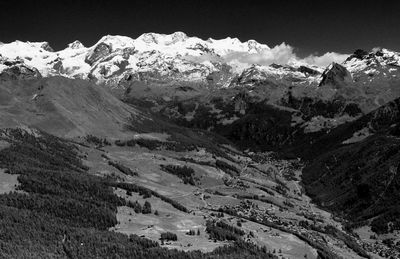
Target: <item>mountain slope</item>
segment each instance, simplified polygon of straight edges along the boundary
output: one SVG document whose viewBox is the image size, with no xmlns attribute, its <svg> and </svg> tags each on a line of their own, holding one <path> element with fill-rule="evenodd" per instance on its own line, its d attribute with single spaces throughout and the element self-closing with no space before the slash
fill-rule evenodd
<svg viewBox="0 0 400 259">
<path fill-rule="evenodd" d="M 116 179 L 93 175 L 88 172 L 88 167 L 83 164 L 79 150 L 75 145 L 67 141 L 38 130 L 10 129 L 0 129 L 0 140 L 9 143 L 8 147 L 0 149 L 0 167 L 8 169 L 6 173 L 18 174 L 19 187 L 16 191 L 0 195 L 0 224 L 2 231 L 0 242 L 0 252 L 2 258 L 167 258 L 277 258 L 265 249 L 240 240 L 207 253 L 199 251 L 180 251 L 176 249 L 168 249 L 157 242 L 134 235 L 126 235 L 107 230 L 118 223 L 117 218 L 118 208 L 132 205 L 113 191 L 117 185 Z M 165 197 L 153 191 L 150 195 Z M 124 186 L 139 187 L 128 183 Z M 150 191 L 142 187 L 141 191 Z"/>
<path fill-rule="evenodd" d="M 119 98 L 132 104 L 148 108 L 186 126 L 202 126 L 191 118 L 210 118 L 210 122 L 201 129 L 217 129 L 228 125 L 245 116 L 250 116 L 254 113 L 245 108 L 267 104 L 284 111 L 292 110 L 292 119 L 290 125 L 286 125 L 290 132 L 323 132 L 339 125 L 353 120 L 400 96 L 400 54 L 386 49 L 375 49 L 370 52 L 358 50 L 340 64 L 333 64 L 325 68 L 315 67 L 295 58 L 285 61 L 286 64 L 257 64 L 257 58 L 245 63 L 241 57 L 268 56 L 274 50 L 264 44 L 253 41 L 242 42 L 234 38 L 202 40 L 196 37 L 190 37 L 181 32 L 170 34 L 145 33 L 136 39 L 123 36 L 103 36 L 94 46 L 86 47 L 78 41 L 69 44 L 67 48 L 58 52 L 53 51 L 47 42 L 14 42 L 0 45 L 0 71 L 5 75 L 24 77 L 37 77 L 39 73 L 45 77 L 60 75 L 64 77 L 85 79 L 100 85 L 105 84 Z M 254 97 L 249 100 L 241 100 L 240 112 L 229 109 L 238 105 L 242 92 Z M 217 111 L 212 100 L 223 96 Z M 187 112 L 180 108 L 183 106 L 197 107 Z"/>
<path fill-rule="evenodd" d="M 310 149 L 306 147 L 299 148 L 305 157 L 311 160 L 309 164 L 303 171 L 303 177 L 304 185 L 308 193 L 321 205 L 347 217 L 353 222 L 371 225 L 374 232 L 381 233 L 393 232 L 400 229 L 400 222 L 398 221 L 400 214 L 399 194 L 397 190 L 400 186 L 400 137 L 399 133 L 400 123 L 400 99 L 395 100 L 353 122 L 340 126 L 327 135 L 317 139 Z"/>
<path fill-rule="evenodd" d="M 71 137 L 93 134 L 100 136 L 124 136 L 124 126 L 128 123 L 132 116 L 138 120 L 143 116 L 139 111 L 132 107 L 125 104 L 119 100 L 102 87 L 82 80 L 73 80 L 61 77 L 52 77 L 50 78 L 41 78 L 26 80 L 12 80 L 4 79 L 0 81 L 0 123 L 1 127 L 13 127 L 22 125 L 33 126 L 57 135 Z"/>
<path fill-rule="evenodd" d="M 287 158 L 301 157 L 308 163 L 302 174 L 305 191 L 321 205 L 356 224 L 368 224 L 379 234 L 399 229 L 398 179 L 399 163 L 399 106 L 397 73 L 398 53 L 380 49 L 369 53 L 357 51 L 342 64 L 333 64 L 325 69 L 306 66 L 301 63 L 241 66 L 226 59 L 234 53 L 261 54 L 270 47 L 251 41 L 243 43 L 235 39 L 205 41 L 179 33 L 169 35 L 145 34 L 137 39 L 119 36 L 106 36 L 93 46 L 86 49 L 79 41 L 70 44 L 66 50 L 54 52 L 47 43 L 29 43 L 17 42 L 0 45 L 0 126 L 5 129 L 1 131 L 0 164 L 12 173 L 20 174 L 21 189 L 31 195 L 9 194 L 0 197 L 0 203 L 11 217 L 2 222 L 5 228 L 10 220 L 13 224 L 6 232 L 11 233 L 13 228 L 25 233 L 35 212 L 47 219 L 52 227 L 61 226 L 62 231 L 54 233 L 40 221 L 33 221 L 40 231 L 34 235 L 52 235 L 51 240 L 44 238 L 45 247 L 35 243 L 39 256 L 76 255 L 83 252 L 98 257 L 104 256 L 119 242 L 117 253 L 124 257 L 140 254 L 147 257 L 156 253 L 182 257 L 233 256 L 222 247 L 209 254 L 168 251 L 149 241 L 106 233 L 107 228 L 124 233 L 142 233 L 156 242 L 165 230 L 177 231 L 180 240 L 172 245 L 161 242 L 162 246 L 190 249 L 193 240 L 206 250 L 221 245 L 216 241 L 239 240 L 246 233 L 246 242 L 234 245 L 238 256 L 270 256 L 267 250 L 250 245 L 273 242 L 269 248 L 284 247 L 286 255 L 293 256 L 292 246 L 308 255 L 356 257 L 369 257 L 366 251 L 375 253 L 375 246 L 366 249 L 362 240 L 346 232 L 345 228 L 328 213 L 313 205 L 299 184 L 301 173 L 299 160 L 280 160 L 276 154 L 237 151 L 225 137 L 244 149 L 250 148 L 254 151 L 278 151 Z M 159 211 L 152 213 L 138 213 L 138 202 L 151 202 Z M 78 145 L 26 127 L 15 128 L 23 124 L 63 137 L 74 138 Z M 194 237 L 192 228 L 198 229 L 204 226 L 207 233 Z M 102 251 L 96 250 L 105 240 L 109 242 Z M 9 243 L 4 243 L 3 247 L 15 252 Z M 17 226 L 13 216 L 25 223 Z M 23 238 L 21 247 L 32 240 Z M 82 165 L 81 156 L 91 168 Z M 89 244 L 88 248 L 79 248 L 81 243 Z M 50 242 L 54 240 L 62 240 L 56 245 Z M 374 109 L 390 100 L 386 106 Z M 50 204 L 45 209 L 39 204 Z"/>
</svg>

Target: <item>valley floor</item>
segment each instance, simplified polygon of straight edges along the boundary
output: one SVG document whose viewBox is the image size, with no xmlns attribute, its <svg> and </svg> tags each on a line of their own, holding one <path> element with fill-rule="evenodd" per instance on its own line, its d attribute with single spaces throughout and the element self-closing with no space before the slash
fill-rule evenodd
<svg viewBox="0 0 400 259">
<path fill-rule="evenodd" d="M 324 230 L 327 225 L 339 233 L 344 233 L 342 223 L 338 221 L 329 213 L 315 206 L 305 194 L 300 184 L 301 166 L 297 160 L 289 161 L 276 160 L 269 154 L 262 154 L 262 161 L 257 162 L 252 154 L 230 153 L 230 159 L 225 161 L 237 168 L 239 173 L 234 176 L 214 166 L 217 159 L 221 159 L 202 149 L 196 151 L 176 152 L 163 149 L 150 150 L 139 146 L 127 146 L 121 147 L 113 145 L 100 148 L 81 147 L 82 152 L 87 156 L 86 162 L 92 174 L 115 177 L 124 182 L 133 183 L 148 188 L 176 201 L 189 209 L 190 213 L 180 211 L 158 197 L 145 198 L 136 193 L 128 193 L 122 189 L 114 189 L 117 195 L 127 200 L 141 204 L 147 201 L 151 203 L 152 213 L 147 214 L 135 213 L 134 209 L 129 207 L 119 207 L 117 217 L 119 224 L 110 230 L 128 234 L 136 234 L 158 242 L 165 247 L 181 249 L 186 251 L 191 250 L 210 251 L 226 243 L 226 241 L 211 240 L 206 232 L 206 223 L 210 220 L 222 220 L 245 231 L 245 240 L 266 247 L 281 258 L 318 258 L 317 250 L 328 251 L 346 258 L 363 258 L 356 252 L 359 246 L 354 238 L 345 234 L 344 238 Z M 161 165 L 187 166 L 194 169 L 197 180 L 195 185 L 185 184 L 178 177 L 163 170 Z M 117 161 L 135 172 L 135 175 L 127 175 L 109 165 L 109 161 Z M 162 242 L 159 235 L 164 232 L 171 232 L 177 235 L 177 241 Z M 199 235 L 188 235 L 189 230 L 199 231 Z M 349 240 L 355 241 L 352 246 Z"/>
<path fill-rule="evenodd" d="M 298 160 L 282 160 L 275 158 L 274 153 L 244 153 L 227 146 L 219 146 L 221 153 L 198 147 L 184 151 L 172 150 L 165 144 L 170 143 L 168 136 L 157 134 L 136 135 L 136 141 L 126 142 L 117 141 L 113 143 L 103 140 L 100 144 L 89 141 L 90 138 L 74 140 L 75 145 L 89 174 L 106 179 L 112 179 L 114 194 L 122 200 L 125 205 L 117 207 L 116 223 L 109 231 L 130 235 L 134 234 L 157 242 L 161 247 L 186 251 L 199 250 L 203 252 L 211 252 L 237 239 L 263 247 L 279 258 L 355 258 L 383 258 L 390 255 L 397 259 L 396 249 L 391 250 L 386 246 L 371 239 L 373 233 L 365 227 L 355 230 L 356 234 L 348 233 L 344 226 L 345 221 L 316 206 L 305 193 L 300 181 L 303 164 Z M 8 173 L 2 168 L 0 174 L 0 194 L 18 191 L 18 175 Z M 171 239 L 159 238 L 167 233 L 176 237 Z"/>
</svg>

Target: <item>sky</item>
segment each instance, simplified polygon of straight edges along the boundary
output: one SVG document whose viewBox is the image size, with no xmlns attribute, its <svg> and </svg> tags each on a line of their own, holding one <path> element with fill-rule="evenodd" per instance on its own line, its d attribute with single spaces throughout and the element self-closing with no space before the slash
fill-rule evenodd
<svg viewBox="0 0 400 259">
<path fill-rule="evenodd" d="M 17 40 L 26 41 L 48 41 L 55 51 L 65 48 L 67 44 L 78 39 L 86 46 L 94 45 L 103 35 L 122 35 L 136 38 L 145 32 L 170 33 L 181 30 L 190 36 L 195 36 L 205 39 L 211 37 L 215 39 L 230 37 L 236 37 L 243 41 L 253 39 L 270 47 L 279 46 L 284 42 L 298 57 L 314 59 L 331 52 L 348 54 L 359 48 L 369 50 L 375 47 L 383 47 L 400 51 L 400 1 L 357 1 L 327 0 L 319 1 L 305 0 L 289 1 L 285 0 L 273 1 L 240 1 L 172 0 L 166 1 L 144 0 L 138 1 L 96 0 L 18 1 L 1 0 L 0 5 L 0 41 L 5 43 Z"/>
</svg>

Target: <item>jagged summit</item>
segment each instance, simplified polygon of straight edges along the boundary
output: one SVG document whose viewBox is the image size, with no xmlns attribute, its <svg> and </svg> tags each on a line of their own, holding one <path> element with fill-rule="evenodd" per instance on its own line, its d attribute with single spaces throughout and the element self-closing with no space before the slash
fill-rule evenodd
<svg viewBox="0 0 400 259">
<path fill-rule="evenodd" d="M 349 61 L 353 59 L 354 58 L 361 60 L 365 58 L 369 53 L 366 51 L 362 49 L 357 49 L 354 53 L 347 58 L 346 61 Z"/>
<path fill-rule="evenodd" d="M 400 53 L 383 48 L 376 48 L 369 52 L 358 49 L 350 56 L 345 60 L 344 65 L 352 72 L 359 72 L 370 68 L 391 67 L 393 72 L 394 68 L 395 69 L 400 67 Z"/>
<path fill-rule="evenodd" d="M 203 40 L 197 37 L 189 37 L 183 32 L 176 32 L 171 34 L 145 33 L 134 39 L 126 36 L 112 35 L 107 35 L 101 38 L 92 48 L 101 43 L 105 43 L 112 46 L 114 50 L 127 47 L 134 47 L 142 51 L 146 51 L 155 50 L 163 52 L 173 52 L 181 54 L 200 54 L 189 50 L 194 49 L 196 45 L 200 45 L 206 48 L 215 50 L 213 51 L 220 55 L 225 55 L 231 52 L 237 51 L 246 52 L 259 52 L 269 48 L 266 44 L 261 44 L 254 40 L 250 40 L 242 43 L 239 39 L 228 37 L 224 39 L 214 39 L 210 38 L 207 40 Z"/>
<path fill-rule="evenodd" d="M 38 70 L 39 74 L 45 77 L 59 75 L 71 78 L 80 78 L 107 84 L 114 88 L 124 89 L 125 85 L 132 81 L 138 81 L 152 84 L 156 81 L 166 83 L 194 83 L 216 88 L 250 86 L 269 84 L 282 84 L 286 86 L 313 86 L 332 85 L 335 89 L 339 86 L 354 84 L 366 91 L 369 95 L 377 91 L 384 94 L 374 101 L 380 103 L 391 99 L 394 92 L 397 97 L 395 85 L 396 80 L 400 77 L 400 53 L 381 48 L 369 52 L 361 50 L 357 50 L 342 63 L 335 63 L 327 69 L 308 64 L 305 60 L 294 57 L 280 60 L 270 59 L 275 50 L 266 45 L 253 40 L 242 42 L 236 38 L 214 39 L 210 38 L 206 40 L 197 37 L 189 36 L 182 31 L 169 34 L 145 33 L 134 39 L 126 36 L 114 35 L 103 36 L 95 45 L 85 47 L 80 41 L 71 42 L 66 49 L 59 51 L 53 51 L 48 42 L 25 42 L 17 41 L 0 45 L 1 60 L 0 65 L 0 72 L 9 67 L 5 61 L 17 61 Z M 276 48 L 285 48 L 284 43 Z"/>
<path fill-rule="evenodd" d="M 94 48 L 98 45 L 102 43 L 109 45 L 113 50 L 122 49 L 128 47 L 133 47 L 134 45 L 134 40 L 131 38 L 126 36 L 112 35 L 108 35 L 104 36 L 93 46 L 89 48 Z"/>
<path fill-rule="evenodd" d="M 78 40 L 76 40 L 73 42 L 68 44 L 68 48 L 74 49 L 78 49 L 86 47 Z"/>
<path fill-rule="evenodd" d="M 6 60 L 20 60 L 29 66 L 34 67 L 44 76 L 60 75 L 72 78 L 80 78 L 84 79 L 93 78 L 101 82 L 117 82 L 131 74 L 154 72 L 162 76 L 181 81 L 207 81 L 207 76 L 214 72 L 218 71 L 223 63 L 231 67 L 230 74 L 238 74 L 253 64 L 246 61 L 239 61 L 235 56 L 251 55 L 256 54 L 261 56 L 270 49 L 267 45 L 259 43 L 253 39 L 242 43 L 238 38 L 213 39 L 203 40 L 197 37 L 191 37 L 182 32 L 176 32 L 171 34 L 145 33 L 135 39 L 126 36 L 114 35 L 103 36 L 94 46 L 86 47 L 78 40 L 69 44 L 66 49 L 55 52 L 47 42 L 25 42 L 17 41 L 0 46 L 0 53 Z"/>
<path fill-rule="evenodd" d="M 182 42 L 188 39 L 189 37 L 183 32 L 175 32 L 171 34 L 147 33 L 145 33 L 138 37 L 137 40 L 141 40 L 147 43 L 161 44 L 168 45 L 173 44 L 178 42 Z"/>
<path fill-rule="evenodd" d="M 351 82 L 352 78 L 350 73 L 345 67 L 341 65 L 336 63 L 332 63 L 331 65 L 326 68 L 322 75 L 322 79 L 319 85 L 319 86 L 328 85 L 332 85 L 336 87 L 339 87 L 347 83 Z"/>
</svg>

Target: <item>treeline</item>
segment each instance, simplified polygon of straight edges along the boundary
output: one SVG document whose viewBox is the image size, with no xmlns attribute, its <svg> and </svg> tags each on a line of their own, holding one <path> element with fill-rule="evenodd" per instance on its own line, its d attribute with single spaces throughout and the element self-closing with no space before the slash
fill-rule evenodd
<svg viewBox="0 0 400 259">
<path fill-rule="evenodd" d="M 98 147 L 109 146 L 112 144 L 105 138 L 100 138 L 96 136 L 89 134 L 88 136 L 87 134 L 85 138 L 86 142 L 96 145 Z"/>
<path fill-rule="evenodd" d="M 184 184 L 196 185 L 195 176 L 195 172 L 192 168 L 185 165 L 184 166 L 172 165 L 161 165 L 161 169 L 168 173 L 178 176 L 179 178 L 183 180 Z"/>
<path fill-rule="evenodd" d="M 101 230 L 105 230 L 117 224 L 117 221 L 115 215 L 115 205 L 108 206 L 104 203 L 104 207 L 97 205 L 98 201 L 93 203 L 61 196 L 45 195 L 34 193 L 25 194 L 13 192 L 14 193 L 0 195 L 0 203 L 1 205 L 15 208 L 23 210 L 27 210 L 35 212 L 44 212 L 51 216 L 63 219 L 71 226 L 87 228 L 96 228 Z"/>
<path fill-rule="evenodd" d="M 331 225 L 327 225 L 324 230 L 325 230 L 325 233 L 329 234 L 343 241 L 348 247 L 354 251 L 359 255 L 362 257 L 367 258 L 371 258 L 371 256 L 356 242 L 355 238 L 341 231 L 335 227 Z"/>
<path fill-rule="evenodd" d="M 392 233 L 396 230 L 400 230 L 400 206 L 392 206 L 390 209 L 383 213 L 378 217 L 374 218 L 371 223 L 371 230 L 378 234 Z M 388 222 L 392 222 L 389 225 Z"/>
<path fill-rule="evenodd" d="M 28 170 L 71 171 L 83 172 L 89 169 L 83 165 L 76 152 L 77 148 L 66 141 L 51 135 L 41 132 L 41 137 L 38 138 L 25 132 L 21 129 L 14 129 L 10 130 L 2 130 L 6 131 L 5 135 L 12 135 L 7 140 L 11 142 L 11 146 L 0 151 L 0 163 L 3 168 L 7 168 L 12 174 L 22 174 Z"/>
<path fill-rule="evenodd" d="M 233 244 L 229 246 L 220 247 L 209 253 L 204 253 L 197 251 L 189 252 L 179 251 L 175 249 L 169 249 L 160 247 L 158 243 L 150 240 L 133 235 L 128 236 L 120 233 L 99 230 L 92 228 L 70 227 L 68 223 L 58 218 L 50 216 L 45 213 L 40 213 L 4 206 L 0 206 L 0 229 L 2 230 L 0 241 L 0 257 L 3 258 L 164 258 L 191 259 L 230 258 L 234 259 L 249 258 L 257 259 L 266 258 L 276 258 L 271 255 L 266 255 L 262 250 L 257 247 L 242 243 Z"/>
<path fill-rule="evenodd" d="M 257 186 L 255 187 L 267 193 L 272 196 L 275 196 L 275 193 L 269 189 L 265 187 L 261 186 Z"/>
<path fill-rule="evenodd" d="M 237 241 L 241 240 L 241 235 L 242 237 L 245 233 L 244 231 L 236 227 L 230 225 L 222 221 L 216 221 L 218 222 L 212 221 L 211 220 L 206 222 L 206 231 L 209 235 L 210 239 L 212 239 L 222 241 L 228 240 L 229 241 Z"/>
<path fill-rule="evenodd" d="M 238 176 L 240 175 L 240 171 L 234 166 L 222 160 L 218 160 L 217 158 L 216 163 L 216 167 L 220 169 L 226 173 L 232 176 L 233 177 Z"/>
<path fill-rule="evenodd" d="M 128 167 L 125 166 L 118 162 L 116 162 L 109 160 L 108 163 L 109 165 L 114 167 L 118 170 L 124 174 L 132 176 L 138 176 L 137 172 L 135 172 Z"/>
<path fill-rule="evenodd" d="M 150 214 L 152 212 L 152 208 L 150 202 L 146 201 L 145 202 L 143 206 L 137 201 L 133 202 L 129 201 L 126 205 L 127 206 L 134 209 L 135 213 Z"/>
<path fill-rule="evenodd" d="M 140 194 L 138 195 L 150 196 L 152 195 L 170 204 L 175 208 L 181 211 L 188 213 L 189 211 L 188 209 L 179 203 L 173 200 L 154 191 L 145 187 L 137 185 L 133 183 L 129 183 L 115 182 L 110 184 L 114 187 L 115 187 L 123 189 L 127 191 L 138 193 Z"/>
<path fill-rule="evenodd" d="M 149 150 L 164 149 L 177 152 L 184 152 L 194 150 L 196 149 L 196 145 L 180 143 L 169 141 L 165 141 L 165 142 L 154 139 L 153 139 L 137 138 L 139 139 L 121 140 L 117 140 L 115 141 L 115 145 L 120 146 L 128 146 L 130 147 L 138 145 L 138 146 L 148 148 Z"/>
<path fill-rule="evenodd" d="M 223 212 L 229 215 L 234 216 L 250 221 L 267 226 L 268 227 L 275 228 L 284 232 L 290 233 L 296 236 L 303 241 L 307 243 L 311 246 L 316 249 L 320 258 L 337 258 L 337 256 L 332 252 L 330 250 L 326 245 L 310 238 L 306 235 L 300 233 L 287 228 L 287 223 L 282 221 L 282 225 L 270 221 L 265 217 L 259 221 L 256 217 L 239 215 L 239 214 L 235 209 L 228 207 L 222 207 L 218 209 L 219 212 Z"/>
<path fill-rule="evenodd" d="M 207 161 L 197 160 L 190 157 L 181 157 L 176 159 L 179 159 L 180 161 L 193 163 L 195 164 L 202 165 L 206 166 L 215 167 L 215 163 L 211 162 L 212 161 Z"/>
<path fill-rule="evenodd" d="M 204 148 L 207 152 L 211 153 L 215 156 L 223 157 L 229 160 L 233 159 L 227 154 L 232 152 L 231 151 L 222 147 L 221 144 L 232 144 L 227 139 L 210 131 L 198 129 L 181 127 L 167 122 L 153 114 L 153 118 L 157 118 L 157 123 L 154 123 L 154 120 L 145 120 L 137 127 L 136 119 L 133 115 L 131 118 L 131 123 L 127 125 L 127 129 L 137 132 L 144 132 L 145 127 L 147 132 L 163 132 L 169 134 L 168 142 L 162 142 L 166 149 L 178 152 L 184 152 L 193 150 L 197 150 L 200 148 Z"/>
<path fill-rule="evenodd" d="M 161 235 L 160 240 L 169 241 L 177 241 L 177 235 L 173 233 L 169 232 L 165 232 L 161 233 Z"/>
<path fill-rule="evenodd" d="M 199 251 L 187 252 L 162 248 L 156 242 L 133 235 L 129 236 L 122 234 L 107 231 L 108 227 L 116 226 L 116 207 L 126 205 L 125 201 L 114 194 L 112 182 L 96 176 L 89 175 L 79 159 L 76 148 L 64 140 L 42 133 L 38 136 L 34 136 L 20 129 L 2 131 L 0 135 L 12 145 L 0 150 L 0 167 L 9 169 L 9 173 L 18 173 L 21 184 L 19 188 L 26 193 L 14 193 L 0 195 L 0 258 L 178 258 L 191 258 L 195 259 L 212 258 L 272 258 L 259 249 L 248 244 L 236 243 L 230 246 L 219 248 L 210 253 L 203 253 Z M 157 192 L 151 192 L 155 197 Z"/>
<path fill-rule="evenodd" d="M 186 234 L 186 235 L 193 236 L 197 234 L 198 235 L 200 235 L 200 229 L 197 229 L 197 233 L 196 231 L 191 229 L 192 230 L 189 230 Z"/>
</svg>

